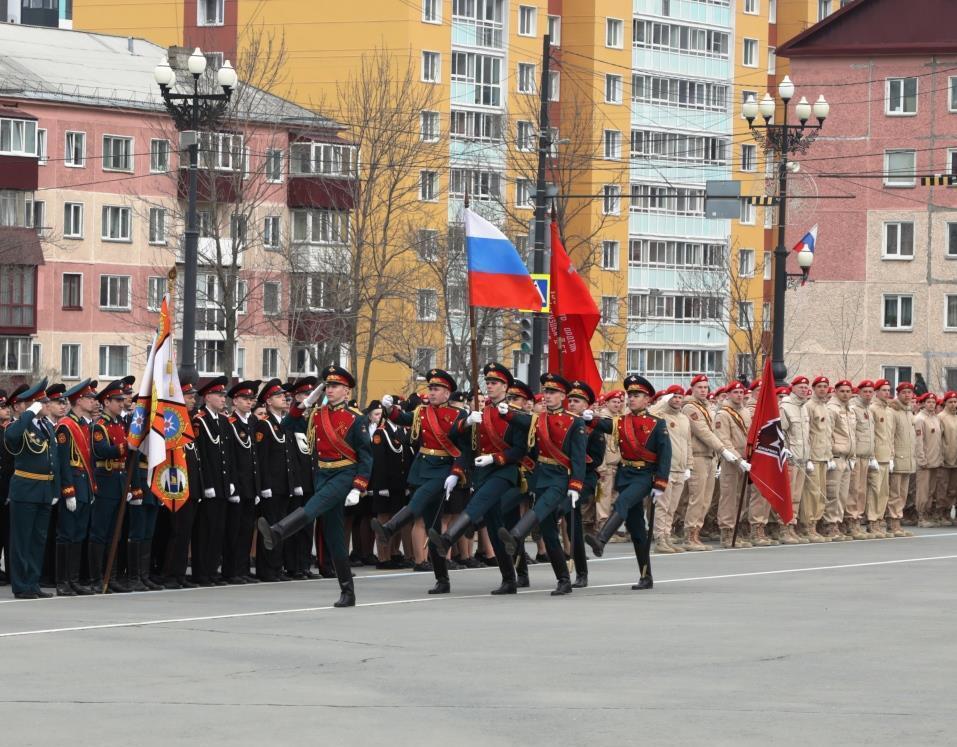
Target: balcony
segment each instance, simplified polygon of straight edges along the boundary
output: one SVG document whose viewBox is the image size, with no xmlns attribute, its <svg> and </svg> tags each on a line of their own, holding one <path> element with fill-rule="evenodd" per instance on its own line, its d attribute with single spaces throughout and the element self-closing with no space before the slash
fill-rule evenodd
<svg viewBox="0 0 957 747">
<path fill-rule="evenodd" d="M 38 187 L 37 122 L 35 117 L 16 108 L 0 105 L 0 189 L 32 191 Z"/>
<path fill-rule="evenodd" d="M 290 209 L 303 208 L 309 208 L 339 210 L 352 210 L 355 206 L 355 181 L 351 178 L 317 175 L 290 175 L 287 192 L 287 205 Z"/>
<path fill-rule="evenodd" d="M 722 325 L 718 322 L 703 322 L 697 323 L 651 320 L 640 322 L 628 320 L 628 345 L 714 347 L 724 349 L 727 344 L 727 336 Z"/>
<path fill-rule="evenodd" d="M 37 266 L 43 262 L 39 239 L 35 231 L 30 229 L 10 228 L 0 228 L 0 335 L 25 336 L 35 334 L 37 327 Z"/>
<path fill-rule="evenodd" d="M 503 26 L 502 22 L 479 20 L 462 16 L 452 16 L 452 46 L 472 47 L 499 50 L 504 49 L 503 40 Z"/>
<path fill-rule="evenodd" d="M 663 3 L 659 0 L 634 0 L 633 9 L 634 15 L 655 16 L 674 21 L 725 27 L 729 27 L 732 22 L 731 3 L 705 2 L 698 0 L 669 0 L 667 16 L 662 14 Z"/>
<path fill-rule="evenodd" d="M 198 171 L 197 190 L 197 201 L 215 204 L 229 203 L 230 204 L 239 202 L 241 197 L 243 176 L 242 172 L 224 171 L 214 171 L 202 168 Z M 186 200 L 188 195 L 189 173 L 187 168 L 181 168 L 178 175 L 177 194 L 179 199 Z"/>
<path fill-rule="evenodd" d="M 629 215 L 629 234 L 633 236 L 649 236 L 678 237 L 684 239 L 709 239 L 726 240 L 730 231 L 730 221 L 725 220 L 709 219 L 703 215 L 697 216 L 675 215 L 632 211 Z"/>
</svg>

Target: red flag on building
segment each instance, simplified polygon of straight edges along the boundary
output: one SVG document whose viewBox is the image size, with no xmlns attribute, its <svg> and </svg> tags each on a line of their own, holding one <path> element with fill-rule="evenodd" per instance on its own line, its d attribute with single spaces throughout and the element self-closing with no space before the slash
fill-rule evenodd
<svg viewBox="0 0 957 747">
<path fill-rule="evenodd" d="M 748 438 L 751 468 L 750 479 L 786 525 L 793 519 L 793 511 L 787 460 L 789 455 L 780 423 L 780 415 L 771 364 L 771 359 L 767 356 L 758 399 Z"/>
<path fill-rule="evenodd" d="M 590 341 L 600 320 L 599 311 L 585 283 L 572 264 L 562 244 L 557 224 L 553 216 L 551 227 L 550 301 L 549 334 L 549 372 L 558 374 L 570 380 L 579 379 L 588 384 L 596 394 L 601 391 L 601 377 L 593 357 Z"/>
</svg>

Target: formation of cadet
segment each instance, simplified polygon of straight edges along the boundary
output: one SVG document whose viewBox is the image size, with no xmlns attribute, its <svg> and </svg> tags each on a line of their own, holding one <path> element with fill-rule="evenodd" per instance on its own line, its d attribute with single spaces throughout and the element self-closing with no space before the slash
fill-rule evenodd
<svg viewBox="0 0 957 747">
<path fill-rule="evenodd" d="M 336 365 L 294 382 L 208 380 L 198 389 L 182 384 L 196 439 L 185 450 L 191 498 L 173 513 L 148 490 L 145 459 L 126 445 L 133 415 L 132 376 L 105 384 L 85 379 L 70 388 L 42 381 L 0 393 L 0 547 L 6 572 L 0 577 L 19 599 L 47 598 L 51 584 L 59 596 L 117 593 L 316 578 L 313 568 L 339 582 L 338 608 L 355 605 L 354 565 L 433 572 L 432 595 L 451 592 L 450 569 L 497 564 L 502 580 L 491 594 L 508 595 L 529 584 L 526 538 L 535 537 L 556 578 L 555 597 L 588 585 L 586 546 L 599 558 L 609 542 L 631 541 L 639 567 L 637 590 L 653 589 L 650 554 L 711 550 L 706 539 L 746 547 L 910 536 L 902 526 L 906 511 L 919 527 L 951 526 L 957 489 L 957 392 L 916 396 L 910 382 L 858 381 L 799 376 L 776 391 L 787 450 L 794 518 L 784 526 L 749 480 L 748 434 L 761 382 L 735 382 L 714 391 L 704 374 L 657 392 L 642 376 L 628 376 L 622 388 L 598 396 L 586 383 L 547 373 L 537 395 L 501 364 L 490 362 L 483 369 L 485 395 L 460 392 L 453 376 L 437 368 L 425 374 L 425 389 L 407 398 L 386 394 L 361 411 L 352 400 L 353 374 Z M 106 579 L 107 557 L 125 500 L 120 550 Z"/>
</svg>

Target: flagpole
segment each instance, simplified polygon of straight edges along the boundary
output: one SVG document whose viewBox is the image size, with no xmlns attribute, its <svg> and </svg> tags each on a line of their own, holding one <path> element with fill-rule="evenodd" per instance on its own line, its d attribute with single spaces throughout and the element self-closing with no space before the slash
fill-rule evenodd
<svg viewBox="0 0 957 747">
<path fill-rule="evenodd" d="M 177 271 L 175 266 L 169 270 L 167 277 L 167 290 L 169 297 L 169 303 L 168 308 L 171 340 L 175 340 L 175 283 L 177 276 Z M 170 358 L 168 362 L 169 386 L 168 395 L 171 400 L 174 396 L 173 375 L 178 376 L 178 371 L 174 370 L 175 364 L 175 344 L 172 344 L 170 351 Z M 175 514 L 178 509 L 177 502 L 180 499 L 176 497 L 170 497 L 172 504 L 172 513 Z M 172 452 L 167 449 L 167 458 L 172 465 Z"/>
<path fill-rule="evenodd" d="M 473 411 L 478 411 L 479 394 L 478 379 L 478 355 L 477 332 L 477 321 L 475 307 L 471 302 L 471 295 L 470 288 L 469 273 L 466 271 L 466 290 L 469 300 L 470 351 L 471 353 L 471 360 L 470 381 L 473 398 L 472 405 Z M 470 202 L 467 190 L 464 197 L 464 209 L 468 209 Z M 464 213 L 463 215 L 463 226 L 464 224 Z"/>
<path fill-rule="evenodd" d="M 130 492 L 130 488 L 134 471 L 138 463 L 138 450 L 129 450 L 127 454 L 126 472 L 124 486 L 121 497 L 111 544 L 102 580 L 102 593 L 106 595 L 112 568 L 116 556 L 120 535 L 122 531 L 127 502 L 127 496 Z"/>
<path fill-rule="evenodd" d="M 738 531 L 745 493 L 748 487 L 751 483 L 750 472 L 746 472 L 744 478 L 737 505 L 737 509 L 735 523 L 732 536 L 731 549 L 735 548 Z M 754 445 L 750 440 L 750 432 L 749 434 L 749 440 L 747 444 L 746 451 L 747 458 L 750 462 L 753 453 Z"/>
</svg>

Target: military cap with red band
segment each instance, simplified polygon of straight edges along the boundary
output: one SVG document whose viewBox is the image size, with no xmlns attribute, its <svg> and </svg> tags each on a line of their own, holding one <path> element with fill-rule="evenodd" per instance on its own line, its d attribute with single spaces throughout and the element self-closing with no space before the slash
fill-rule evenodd
<svg viewBox="0 0 957 747">
<path fill-rule="evenodd" d="M 511 386 L 514 380 L 514 378 L 510 371 L 504 366 L 495 362 L 489 362 L 483 368 L 483 375 L 486 380 L 497 380 L 506 384 L 506 386 Z"/>
<path fill-rule="evenodd" d="M 624 390 L 620 389 L 616 389 L 608 392 L 602 396 L 605 402 L 611 399 L 617 398 L 624 399 L 626 395 Z"/>
<path fill-rule="evenodd" d="M 507 391 L 509 395 L 521 397 L 527 400 L 531 400 L 534 399 L 534 395 L 530 388 L 522 380 L 514 379 L 512 384 Z"/>
<path fill-rule="evenodd" d="M 655 395 L 656 391 L 650 381 L 643 377 L 633 373 L 624 379 L 624 388 L 629 394 L 638 393 L 643 393 L 653 398 Z"/>
<path fill-rule="evenodd" d="M 241 397 L 248 398 L 255 398 L 261 382 L 257 379 L 252 381 L 244 381 L 236 383 L 228 392 L 228 397 L 233 398 Z"/>
<path fill-rule="evenodd" d="M 49 380 L 45 377 L 40 381 L 22 391 L 17 397 L 17 402 L 30 403 L 37 401 L 45 401 L 47 397 L 46 391 Z"/>
<path fill-rule="evenodd" d="M 123 386 L 123 391 L 124 395 L 133 395 L 133 385 L 136 380 L 135 376 L 129 375 L 120 380 Z"/>
<path fill-rule="evenodd" d="M 317 377 L 311 376 L 307 376 L 296 380 L 294 383 L 293 394 L 310 393 L 318 385 L 318 381 Z"/>
<path fill-rule="evenodd" d="M 184 395 L 191 394 L 195 394 L 195 386 L 191 381 L 181 382 L 181 390 Z"/>
<path fill-rule="evenodd" d="M 61 401 L 65 398 L 66 388 L 65 384 L 57 383 L 49 386 L 46 390 L 46 397 L 51 401 Z"/>
<path fill-rule="evenodd" d="M 277 378 L 273 378 L 266 382 L 261 389 L 257 399 L 260 404 L 265 403 L 268 398 L 275 395 L 284 393 L 281 380 Z"/>
<path fill-rule="evenodd" d="M 706 383 L 710 383 L 707 375 L 699 374 L 694 376 L 691 380 L 690 385 L 692 387 L 699 383 L 703 382 Z"/>
<path fill-rule="evenodd" d="M 911 382 L 903 381 L 898 384 L 896 388 L 897 393 L 907 390 L 913 391 L 914 387 Z"/>
<path fill-rule="evenodd" d="M 790 386 L 792 387 L 796 386 L 800 384 L 810 384 L 808 377 L 802 375 L 798 375 L 791 380 Z"/>
<path fill-rule="evenodd" d="M 124 386 L 122 380 L 114 380 L 102 388 L 96 395 L 97 400 L 102 403 L 108 398 L 115 397 L 122 397 L 124 394 L 123 390 Z"/>
<path fill-rule="evenodd" d="M 197 393 L 201 396 L 205 396 L 218 393 L 225 394 L 228 382 L 228 378 L 225 376 L 220 376 L 212 379 L 199 389 Z"/>
<path fill-rule="evenodd" d="M 96 393 L 97 381 L 87 379 L 75 385 L 64 393 L 72 405 L 74 404 L 81 398 L 87 396 L 95 397 Z"/>
<path fill-rule="evenodd" d="M 544 374 L 540 378 L 540 382 L 542 390 L 549 390 L 558 391 L 564 394 L 568 393 L 571 387 L 569 381 L 558 374 L 549 372 Z"/>
<path fill-rule="evenodd" d="M 590 405 L 594 403 L 595 397 L 593 390 L 588 384 L 580 380 L 574 380 L 570 382 L 570 387 L 567 395 L 569 398 L 574 397 L 584 400 Z"/>
<path fill-rule="evenodd" d="M 426 381 L 429 386 L 437 386 L 445 388 L 452 392 L 457 391 L 457 385 L 453 377 L 447 372 L 441 369 L 433 368 L 426 375 Z"/>
<path fill-rule="evenodd" d="M 19 384 L 10 394 L 7 400 L 7 404 L 11 406 L 19 402 L 22 402 L 21 396 L 31 387 L 27 384 Z"/>
</svg>

